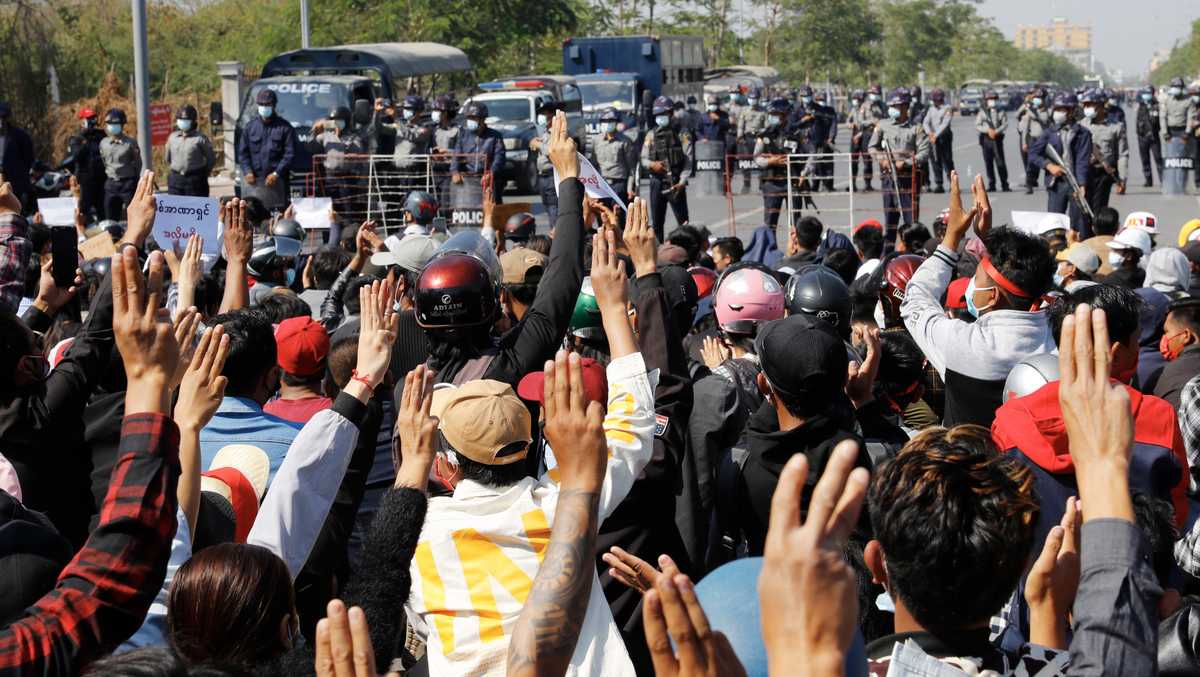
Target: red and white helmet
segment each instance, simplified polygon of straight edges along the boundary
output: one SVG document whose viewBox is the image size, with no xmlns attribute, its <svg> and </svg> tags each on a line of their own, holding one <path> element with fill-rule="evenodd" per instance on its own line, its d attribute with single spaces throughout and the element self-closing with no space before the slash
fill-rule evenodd
<svg viewBox="0 0 1200 677">
<path fill-rule="evenodd" d="M 753 267 L 745 267 L 730 271 L 719 280 L 713 303 L 714 310 L 719 327 L 726 332 L 751 335 L 755 334 L 759 324 L 782 318 L 784 313 L 785 296 L 783 287 L 772 274 Z"/>
</svg>

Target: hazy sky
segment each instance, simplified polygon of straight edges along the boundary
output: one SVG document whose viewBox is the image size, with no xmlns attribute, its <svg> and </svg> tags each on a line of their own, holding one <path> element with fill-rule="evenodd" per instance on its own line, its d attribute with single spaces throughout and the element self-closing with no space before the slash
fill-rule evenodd
<svg viewBox="0 0 1200 677">
<path fill-rule="evenodd" d="M 1051 17 L 1061 16 L 1092 27 L 1092 53 L 1111 70 L 1118 68 L 1124 70 L 1127 76 L 1143 73 L 1157 49 L 1171 46 L 1178 38 L 1186 38 L 1190 32 L 1192 21 L 1200 17 L 1200 0 L 983 0 L 979 7 L 980 14 L 992 17 L 998 28 L 1011 39 L 1018 24 L 1033 25 L 1050 23 Z"/>
</svg>

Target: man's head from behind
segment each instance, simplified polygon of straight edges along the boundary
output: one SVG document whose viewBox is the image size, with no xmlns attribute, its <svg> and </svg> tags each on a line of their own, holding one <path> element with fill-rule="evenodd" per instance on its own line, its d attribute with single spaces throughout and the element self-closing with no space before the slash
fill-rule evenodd
<svg viewBox="0 0 1200 677">
<path fill-rule="evenodd" d="M 1056 264 L 1044 240 L 1007 227 L 998 227 L 990 230 L 983 238 L 989 255 L 983 259 L 974 274 L 974 289 L 968 293 L 968 304 L 974 304 L 980 314 L 995 310 L 1027 310 L 1051 287 Z"/>
<path fill-rule="evenodd" d="M 251 309 L 243 309 L 215 316 L 211 320 L 211 324 L 223 326 L 225 335 L 228 339 L 228 353 L 222 374 L 228 378 L 225 396 L 250 398 L 263 406 L 278 387 L 280 370 L 277 364 L 277 352 L 272 323 L 263 312 Z"/>
<path fill-rule="evenodd" d="M 330 338 L 323 326 L 308 316 L 289 318 L 278 324 L 275 330 L 275 338 L 277 346 L 277 361 L 283 373 L 282 378 L 283 382 L 290 386 L 297 387 L 306 385 L 318 390 L 326 368 L 326 361 L 330 348 Z"/>
<path fill-rule="evenodd" d="M 1116 209 L 1107 206 L 1097 209 L 1093 221 L 1092 228 L 1096 235 L 1103 236 L 1112 236 L 1116 234 L 1118 229 L 1121 224 L 1119 214 Z"/>
<path fill-rule="evenodd" d="M 821 221 L 815 217 L 811 216 L 805 216 L 798 221 L 795 226 L 792 235 L 796 245 L 801 251 L 816 252 L 819 246 L 824 227 Z"/>
<path fill-rule="evenodd" d="M 1094 284 L 1082 288 L 1057 300 L 1051 307 L 1049 313 L 1050 326 L 1057 345 L 1060 340 L 1063 321 L 1079 305 L 1085 303 L 1095 309 L 1104 310 L 1110 345 L 1110 376 L 1127 384 L 1136 372 L 1139 354 L 1139 340 L 1141 331 L 1140 316 L 1143 301 L 1134 291 L 1114 285 L 1104 284 Z"/>
<path fill-rule="evenodd" d="M 801 313 L 768 323 L 759 329 L 754 346 L 763 370 L 757 376 L 759 388 L 776 409 L 783 431 L 794 428 L 807 418 L 827 411 L 843 391 L 847 377 L 848 359 L 845 346 L 832 325 L 814 316 Z"/>
<path fill-rule="evenodd" d="M 898 606 L 903 606 L 922 627 L 937 636 L 945 637 L 969 629 L 984 628 L 1013 593 L 1028 561 L 1039 510 L 1031 471 L 1015 459 L 1000 455 L 986 429 L 976 426 L 960 426 L 953 429 L 932 428 L 912 439 L 896 458 L 878 467 L 868 492 L 868 510 L 876 538 L 867 545 L 864 557 L 873 577 L 883 584 Z"/>
<path fill-rule="evenodd" d="M 455 387 L 440 387 L 434 390 L 430 412 L 438 419 L 443 451 L 452 451 L 463 478 L 494 487 L 506 487 L 520 480 L 525 474 L 524 464 L 520 462 L 526 457 L 531 439 L 531 419 L 528 409 L 508 384 L 492 380 L 477 380 Z"/>
</svg>

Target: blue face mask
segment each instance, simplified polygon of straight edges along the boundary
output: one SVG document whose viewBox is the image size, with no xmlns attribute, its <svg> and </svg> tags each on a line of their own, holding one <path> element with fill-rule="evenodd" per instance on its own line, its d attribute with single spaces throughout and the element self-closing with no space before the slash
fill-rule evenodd
<svg viewBox="0 0 1200 677">
<path fill-rule="evenodd" d="M 766 124 L 768 128 L 775 128 L 781 125 L 781 121 L 779 117 L 771 116 L 767 118 Z"/>
<path fill-rule="evenodd" d="M 288 268 L 285 273 L 287 286 L 290 287 L 293 285 L 296 273 L 295 268 Z"/>
<path fill-rule="evenodd" d="M 478 120 L 472 119 L 468 119 L 466 125 L 467 129 L 472 132 L 478 130 L 480 125 Z"/>
<path fill-rule="evenodd" d="M 178 119 L 177 122 L 177 126 L 179 130 L 184 131 L 189 131 L 192 129 L 193 123 L 191 120 L 183 119 Z"/>
<path fill-rule="evenodd" d="M 973 276 L 969 282 L 966 290 L 965 297 L 968 312 L 974 317 L 978 318 L 982 312 L 990 308 L 992 303 L 982 308 L 977 307 L 974 300 L 975 292 L 984 291 L 990 291 L 995 289 L 995 287 L 989 287 L 977 288 Z"/>
<path fill-rule="evenodd" d="M 1149 103 L 1152 99 L 1152 95 L 1148 94 L 1142 94 L 1140 99 L 1144 102 Z"/>
<path fill-rule="evenodd" d="M 122 132 L 123 126 L 119 124 L 107 124 L 106 129 L 107 133 L 111 136 L 119 136 Z"/>
<path fill-rule="evenodd" d="M 895 107 L 889 107 L 887 112 L 890 119 L 894 120 L 898 120 L 901 116 L 901 110 Z"/>
<path fill-rule="evenodd" d="M 804 105 L 809 105 L 813 102 L 813 98 L 808 96 L 805 96 L 801 99 Z"/>
<path fill-rule="evenodd" d="M 664 128 L 669 126 L 671 119 L 669 115 L 659 115 L 655 117 L 656 125 L 660 128 Z"/>
<path fill-rule="evenodd" d="M 258 114 L 262 118 L 270 118 L 273 114 L 273 106 L 267 106 L 261 105 L 257 107 Z"/>
<path fill-rule="evenodd" d="M 1033 97 L 1032 102 L 1033 106 L 1037 107 L 1041 107 L 1044 103 L 1042 98 L 1040 97 Z"/>
<path fill-rule="evenodd" d="M 1061 287 L 1065 278 L 1060 274 L 1056 271 L 1053 275 L 1053 282 L 1056 287 Z"/>
</svg>

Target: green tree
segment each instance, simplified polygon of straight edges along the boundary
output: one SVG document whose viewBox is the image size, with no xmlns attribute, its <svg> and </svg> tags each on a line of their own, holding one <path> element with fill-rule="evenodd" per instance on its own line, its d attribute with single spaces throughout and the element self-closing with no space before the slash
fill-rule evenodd
<svg viewBox="0 0 1200 677">
<path fill-rule="evenodd" d="M 883 34 L 878 17 L 872 12 L 867 0 L 787 0 L 784 5 L 786 18 L 777 28 L 778 54 L 776 64 L 786 78 L 794 82 L 830 79 L 843 82 L 858 82 L 876 67 L 876 56 L 873 47 Z"/>
<path fill-rule="evenodd" d="M 1173 77 L 1183 77 L 1187 83 L 1200 75 L 1200 19 L 1193 21 L 1190 36 L 1173 47 L 1166 61 L 1149 74 L 1153 84 L 1160 86 L 1164 85 Z"/>
</svg>

